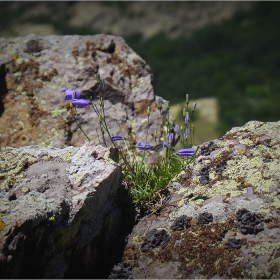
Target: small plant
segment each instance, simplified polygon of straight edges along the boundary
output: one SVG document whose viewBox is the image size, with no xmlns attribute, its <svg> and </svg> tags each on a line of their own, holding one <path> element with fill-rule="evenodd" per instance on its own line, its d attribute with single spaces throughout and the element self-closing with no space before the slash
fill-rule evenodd
<svg viewBox="0 0 280 280">
<path fill-rule="evenodd" d="M 83 95 L 80 91 L 67 89 L 63 90 L 65 96 L 65 100 L 71 100 L 70 106 L 72 115 L 77 125 L 88 140 L 90 139 L 84 131 L 80 123 L 76 117 L 77 113 L 76 106 L 91 106 L 96 114 L 98 118 L 103 145 L 107 146 L 105 135 L 109 136 L 111 143 L 118 149 L 120 157 L 120 163 L 124 176 L 125 183 L 128 187 L 133 200 L 134 205 L 139 209 L 143 209 L 146 213 L 154 211 L 163 203 L 162 191 L 173 178 L 186 168 L 193 160 L 196 152 L 193 147 L 195 130 L 192 121 L 196 103 L 192 104 L 191 114 L 191 118 L 188 109 L 189 102 L 188 95 L 186 95 L 186 107 L 183 111 L 183 115 L 185 119 L 185 125 L 180 128 L 176 124 L 174 128 L 170 120 L 169 115 L 170 103 L 168 102 L 166 106 L 167 113 L 165 117 L 162 113 L 163 103 L 161 97 L 157 101 L 157 105 L 162 117 L 161 142 L 158 144 L 158 134 L 156 130 L 151 134 L 155 141 L 155 146 L 147 142 L 149 130 L 150 116 L 150 106 L 147 110 L 148 125 L 145 141 L 139 141 L 136 147 L 130 143 L 130 141 L 121 135 L 111 135 L 106 122 L 106 116 L 104 108 L 103 95 L 105 88 L 105 82 L 97 73 L 97 82 L 99 86 L 99 107 L 93 101 L 91 96 Z M 157 158 L 155 162 L 149 164 L 146 157 L 156 152 L 156 153 Z M 181 149 L 176 152 L 174 148 L 179 140 Z"/>
</svg>

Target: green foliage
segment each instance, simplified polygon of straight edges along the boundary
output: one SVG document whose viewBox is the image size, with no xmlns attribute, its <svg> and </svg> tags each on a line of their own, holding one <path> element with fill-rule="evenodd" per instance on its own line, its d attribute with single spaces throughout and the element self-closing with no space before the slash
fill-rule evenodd
<svg viewBox="0 0 280 280">
<path fill-rule="evenodd" d="M 190 94 L 194 99 L 204 97 L 217 97 L 219 101 L 219 124 L 220 134 L 235 126 L 239 126 L 250 120 L 269 121 L 279 121 L 280 100 L 279 96 L 280 82 L 279 78 L 280 70 L 280 38 L 279 34 L 280 28 L 280 2 L 261 2 L 255 4 L 251 11 L 238 13 L 233 19 L 225 21 L 218 25 L 211 25 L 194 32 L 190 38 L 183 38 L 169 39 L 163 34 L 159 34 L 148 40 L 143 42 L 140 35 L 132 36 L 126 39 L 127 43 L 151 66 L 154 77 L 155 92 L 172 103 L 177 103 L 184 98 L 186 93 Z"/>
<path fill-rule="evenodd" d="M 184 170 L 189 163 L 194 159 L 192 158 L 185 160 L 179 156 L 174 153 L 169 153 L 168 160 L 164 160 L 160 157 L 156 163 L 157 164 L 151 165 L 147 164 L 146 161 L 139 160 L 134 162 L 133 166 L 134 168 L 135 174 L 132 173 L 123 165 L 125 180 L 131 187 L 131 192 L 135 205 L 140 208 L 150 211 L 154 210 L 156 207 L 155 201 L 159 201 L 159 192 L 164 189 L 171 180 L 183 170 Z"/>
<path fill-rule="evenodd" d="M 137 208 L 148 212 L 155 211 L 157 207 L 162 206 L 160 191 L 164 189 L 173 178 L 186 168 L 186 166 L 194 160 L 195 153 L 192 147 L 193 145 L 194 129 L 192 119 L 195 107 L 192 107 L 192 116 L 184 126 L 181 131 L 177 128 L 177 142 L 184 130 L 188 127 L 191 132 L 188 137 L 181 136 L 182 139 L 181 144 L 182 148 L 187 148 L 189 154 L 187 159 L 178 155 L 174 149 L 176 144 L 175 137 L 176 132 L 173 132 L 172 124 L 169 117 L 170 102 L 167 102 L 166 109 L 167 114 L 162 114 L 162 135 L 168 138 L 167 142 L 163 143 L 157 145 L 158 151 L 156 158 L 151 159 L 152 156 L 149 151 L 153 147 L 147 142 L 147 138 L 149 131 L 149 127 L 150 107 L 148 107 L 147 112 L 148 127 L 146 133 L 146 141 L 138 143 L 137 149 L 131 144 L 129 140 L 120 135 L 111 136 L 106 121 L 106 113 L 104 109 L 103 94 L 105 87 L 105 82 L 98 73 L 96 77 L 99 88 L 99 106 L 93 102 L 92 97 L 85 94 L 81 94 L 82 100 L 87 101 L 87 105 L 80 105 L 84 106 L 90 105 L 98 117 L 100 130 L 102 137 L 102 144 L 107 146 L 105 135 L 106 133 L 111 140 L 111 143 L 118 149 L 120 157 L 120 164 L 123 170 L 124 180 L 129 187 L 129 191 L 131 195 L 134 204 Z M 79 104 L 72 100 L 70 107 L 73 119 L 88 141 L 91 141 L 83 129 L 77 117 L 77 113 L 75 105 L 84 104 L 84 102 Z M 158 143 L 157 138 L 163 136 L 153 131 L 153 137 L 156 143 Z M 162 100 L 158 100 L 158 108 L 162 113 Z M 164 152 L 164 155 L 159 154 L 160 151 Z M 69 96 L 68 90 L 64 93 Z M 116 142 L 122 142 L 118 145 Z M 156 147 L 152 149 L 156 151 Z"/>
</svg>

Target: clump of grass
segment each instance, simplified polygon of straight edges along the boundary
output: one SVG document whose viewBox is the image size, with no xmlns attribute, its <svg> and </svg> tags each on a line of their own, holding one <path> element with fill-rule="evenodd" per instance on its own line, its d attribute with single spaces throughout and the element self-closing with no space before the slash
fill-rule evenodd
<svg viewBox="0 0 280 280">
<path fill-rule="evenodd" d="M 157 142 L 157 131 L 153 131 L 152 135 L 155 141 L 155 145 L 148 143 L 147 138 L 149 132 L 150 112 L 150 108 L 147 109 L 147 117 L 148 123 L 145 142 L 139 141 L 136 147 L 131 144 L 130 140 L 121 135 L 111 135 L 106 122 L 106 116 L 104 108 L 103 94 L 105 90 L 105 81 L 97 74 L 97 82 L 99 86 L 99 107 L 93 102 L 92 98 L 80 93 L 79 91 L 66 89 L 64 90 L 65 100 L 71 100 L 70 106 L 72 115 L 77 125 L 88 140 L 90 139 L 83 129 L 77 117 L 76 106 L 91 106 L 97 115 L 99 122 L 101 141 L 103 145 L 107 146 L 105 134 L 109 137 L 111 144 L 117 148 L 119 152 L 120 158 L 119 164 L 121 165 L 125 184 L 127 186 L 135 207 L 147 213 L 154 211 L 163 204 L 164 198 L 161 194 L 171 180 L 182 171 L 194 160 L 196 152 L 193 147 L 194 137 L 194 128 L 192 120 L 196 104 L 193 104 L 190 113 L 188 108 L 189 102 L 188 95 L 186 95 L 186 108 L 183 109 L 184 126 L 180 126 L 171 124 L 169 116 L 170 103 L 168 101 L 165 108 L 168 114 L 162 114 L 163 103 L 161 98 L 157 99 L 157 105 L 162 116 L 161 143 Z M 151 151 L 156 154 L 156 160 L 152 163 L 147 162 L 147 157 L 151 156 Z M 177 151 L 173 148 L 179 140 L 181 149 Z"/>
</svg>

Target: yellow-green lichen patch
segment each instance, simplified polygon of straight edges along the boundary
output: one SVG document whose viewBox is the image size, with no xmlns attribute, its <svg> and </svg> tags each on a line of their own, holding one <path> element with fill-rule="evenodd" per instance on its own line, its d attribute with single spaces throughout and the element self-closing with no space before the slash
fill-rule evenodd
<svg viewBox="0 0 280 280">
<path fill-rule="evenodd" d="M 18 92 L 22 92 L 23 88 L 20 84 L 18 87 L 17 85 L 16 91 Z"/>
<path fill-rule="evenodd" d="M 279 173 L 280 175 L 280 159 L 277 159 L 273 160 L 273 162 L 269 162 L 264 164 L 263 167 L 263 176 L 266 177 L 270 177 L 275 175 L 276 177 Z"/>
<path fill-rule="evenodd" d="M 40 104 L 43 105 L 47 104 L 46 103 L 46 101 L 45 100 L 41 100 Z"/>
<path fill-rule="evenodd" d="M 57 117 L 62 115 L 63 113 L 67 111 L 67 110 L 68 109 L 65 108 L 61 109 L 51 110 L 51 114 L 52 118 L 57 118 Z"/>
<path fill-rule="evenodd" d="M 253 145 L 254 143 L 251 139 L 247 138 L 241 139 L 239 137 L 239 143 L 247 146 Z"/>
<path fill-rule="evenodd" d="M 230 193 L 232 197 L 240 195 L 245 192 L 243 191 L 237 191 L 237 187 L 238 185 L 236 181 L 234 180 L 224 180 L 222 181 L 218 181 L 214 184 L 213 184 L 211 188 L 205 188 L 204 195 L 208 197 L 222 196 L 228 194 L 226 193 Z"/>
<path fill-rule="evenodd" d="M 268 278 L 271 274 L 271 273 L 262 269 L 258 269 L 255 265 L 253 265 L 247 270 L 246 271 L 247 275 L 253 278 L 254 279 L 263 279 Z"/>
<path fill-rule="evenodd" d="M 19 58 L 17 59 L 16 59 L 15 63 L 19 65 L 23 63 L 24 62 L 23 58 Z"/>
<path fill-rule="evenodd" d="M 54 83 L 50 82 L 43 82 L 43 83 L 46 87 L 51 89 L 54 90 L 56 89 L 56 87 Z"/>
<path fill-rule="evenodd" d="M 280 242 L 274 242 L 276 243 L 270 242 L 262 242 L 252 247 L 251 252 L 252 252 L 258 255 L 263 255 L 267 254 L 271 256 L 273 255 L 276 250 L 280 250 Z"/>
<path fill-rule="evenodd" d="M 73 156 L 74 155 L 70 152 L 67 152 L 60 156 L 60 157 L 64 162 L 71 161 L 71 160 Z"/>
<path fill-rule="evenodd" d="M 55 135 L 53 136 L 57 138 L 59 135 L 59 134 L 55 128 L 51 128 L 51 133 L 52 133 Z"/>
<path fill-rule="evenodd" d="M 33 163 L 37 160 L 36 158 L 29 155 L 24 154 L 16 155 L 8 151 L 4 151 L 6 150 L 4 148 L 0 153 L 0 177 L 5 180 L 3 180 L 0 185 L 0 189 L 6 189 L 11 188 L 14 184 L 16 180 L 22 178 L 22 174 L 18 174 L 24 169 Z"/>
<path fill-rule="evenodd" d="M 110 150 L 109 150 L 105 152 L 103 156 L 104 161 L 108 164 L 116 164 L 116 162 L 111 158 L 111 154 Z"/>
<path fill-rule="evenodd" d="M 30 191 L 31 190 L 27 187 L 24 187 L 20 190 L 24 193 L 26 193 Z"/>
<path fill-rule="evenodd" d="M 132 93 L 137 93 L 139 90 L 139 88 L 137 87 L 133 87 L 132 89 Z"/>
<path fill-rule="evenodd" d="M 47 121 L 48 120 L 44 119 L 42 120 L 41 121 L 41 122 L 43 125 L 47 123 Z"/>
<path fill-rule="evenodd" d="M 249 178 L 248 181 L 248 183 L 255 182 L 255 192 L 266 194 L 270 194 L 271 193 L 270 189 L 272 186 L 276 186 L 278 184 L 277 180 L 273 178 L 269 179 L 263 179 L 261 178 L 258 182 L 257 180 L 253 178 Z M 254 185 L 253 183 L 252 185 Z"/>
<path fill-rule="evenodd" d="M 24 128 L 25 130 L 25 123 L 23 121 L 19 120 L 18 123 L 23 131 Z"/>
<path fill-rule="evenodd" d="M 0 219 L 0 231 L 1 231 L 6 228 L 7 225 L 5 224 L 1 218 Z"/>
<path fill-rule="evenodd" d="M 6 225 L 2 219 L 2 215 L 3 216 L 1 212 L 0 214 L 0 231 L 1 231 L 6 228 L 7 225 Z"/>
</svg>

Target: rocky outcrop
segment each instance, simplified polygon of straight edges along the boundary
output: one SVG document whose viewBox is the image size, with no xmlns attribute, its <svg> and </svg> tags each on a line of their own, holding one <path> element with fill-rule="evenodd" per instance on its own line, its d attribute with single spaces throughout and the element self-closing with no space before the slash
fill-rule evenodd
<svg viewBox="0 0 280 280">
<path fill-rule="evenodd" d="M 118 188 L 121 182 L 121 169 L 116 162 L 118 154 L 115 148 L 105 148 L 90 142 L 80 148 L 70 147 L 63 149 L 34 146 L 28 146 L 16 149 L 10 148 L 2 148 L 0 152 L 0 274 L 2 278 L 82 278 L 96 275 L 96 267 L 100 257 L 107 249 L 117 232 L 121 210 L 112 206 Z"/>
<path fill-rule="evenodd" d="M 151 112 L 149 128 L 151 132 L 158 130 L 159 137 L 162 122 L 160 112 L 157 110 L 150 71 L 150 66 L 130 48 L 122 38 L 103 34 L 91 36 L 37 36 L 32 34 L 25 37 L 6 39 L 0 37 L 0 147 L 10 146 L 19 147 L 28 145 L 53 146 L 60 148 L 70 145 L 75 146 L 82 146 L 87 140 L 79 130 L 70 113 L 69 101 L 64 101 L 63 88 L 76 89 L 92 97 L 98 108 L 98 87 L 95 73 L 100 73 L 101 78 L 105 79 L 106 85 L 104 96 L 105 111 L 108 127 L 112 135 L 121 134 L 135 142 L 135 134 L 138 141 L 144 141 L 148 125 L 146 115 L 147 107 L 151 106 Z M 83 108 L 77 108 L 77 116 L 83 128 L 92 141 L 98 144 L 100 135 L 98 119 L 92 108 L 88 106 Z M 152 136 L 149 134 L 148 141 L 152 140 Z"/>
<path fill-rule="evenodd" d="M 280 196 L 280 122 L 268 123 L 253 121 L 239 128 L 234 128 L 221 138 L 205 143 L 200 146 L 195 162 L 169 184 L 168 189 L 171 196 L 167 204 L 163 205 L 162 209 L 154 214 L 143 218 L 134 228 L 124 252 L 122 263 L 115 266 L 109 278 L 167 278 L 171 279 L 184 278 L 280 278 L 280 227 L 279 218 Z"/>
</svg>

